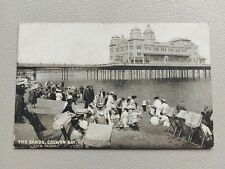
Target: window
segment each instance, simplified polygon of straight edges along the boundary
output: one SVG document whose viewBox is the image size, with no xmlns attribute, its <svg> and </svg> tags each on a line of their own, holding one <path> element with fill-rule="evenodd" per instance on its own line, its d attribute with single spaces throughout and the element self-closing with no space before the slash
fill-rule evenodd
<svg viewBox="0 0 225 169">
<path fill-rule="evenodd" d="M 137 56 L 141 56 L 141 53 L 139 52 L 138 51 Z"/>
<path fill-rule="evenodd" d="M 133 49 L 133 46 L 128 47 L 131 49 Z"/>
<path fill-rule="evenodd" d="M 161 48 L 161 51 L 166 51 L 166 49 L 165 48 Z"/>
<path fill-rule="evenodd" d="M 159 51 L 159 48 L 154 48 L 155 51 Z"/>
<path fill-rule="evenodd" d="M 141 45 L 137 45 L 137 49 L 141 49 Z"/>
</svg>

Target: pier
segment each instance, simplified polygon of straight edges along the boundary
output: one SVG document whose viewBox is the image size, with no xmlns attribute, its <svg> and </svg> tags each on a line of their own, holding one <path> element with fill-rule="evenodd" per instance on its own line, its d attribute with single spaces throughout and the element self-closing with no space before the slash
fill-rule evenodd
<svg viewBox="0 0 225 169">
<path fill-rule="evenodd" d="M 118 63 L 110 64 L 83 65 L 69 64 L 29 64 L 17 63 L 17 76 L 22 74 L 26 75 L 27 72 L 32 72 L 33 79 L 36 80 L 36 76 L 39 71 L 50 71 L 48 72 L 54 71 L 61 72 L 62 80 L 67 82 L 69 79 L 69 73 L 76 71 L 86 71 L 86 80 L 137 80 L 160 79 L 190 79 L 190 78 L 194 79 L 211 78 L 211 64 L 181 63 L 159 63 L 137 64 L 116 64 Z"/>
</svg>

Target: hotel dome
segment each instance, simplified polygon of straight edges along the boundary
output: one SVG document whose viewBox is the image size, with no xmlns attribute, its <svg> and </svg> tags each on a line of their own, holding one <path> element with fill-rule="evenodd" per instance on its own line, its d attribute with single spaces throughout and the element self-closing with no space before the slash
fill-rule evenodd
<svg viewBox="0 0 225 169">
<path fill-rule="evenodd" d="M 142 39 L 142 33 L 140 28 L 136 26 L 132 28 L 130 34 L 130 39 Z"/>
<path fill-rule="evenodd" d="M 156 40 L 154 31 L 151 29 L 150 25 L 147 25 L 147 26 L 143 33 L 143 39 L 148 40 L 152 43 L 154 43 Z"/>
</svg>

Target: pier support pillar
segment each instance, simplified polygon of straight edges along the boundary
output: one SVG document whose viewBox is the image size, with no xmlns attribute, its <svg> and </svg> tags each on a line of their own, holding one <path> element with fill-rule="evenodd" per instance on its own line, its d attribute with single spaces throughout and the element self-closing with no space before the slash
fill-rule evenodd
<svg viewBox="0 0 225 169">
<path fill-rule="evenodd" d="M 34 69 L 33 78 L 35 80 L 37 80 L 37 74 L 36 69 Z"/>
<path fill-rule="evenodd" d="M 207 78 L 207 74 L 206 69 L 204 69 L 205 79 Z"/>
</svg>

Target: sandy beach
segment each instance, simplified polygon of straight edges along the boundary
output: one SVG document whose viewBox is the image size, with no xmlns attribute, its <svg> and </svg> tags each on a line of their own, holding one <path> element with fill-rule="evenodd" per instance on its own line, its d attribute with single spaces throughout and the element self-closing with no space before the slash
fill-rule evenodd
<svg viewBox="0 0 225 169">
<path fill-rule="evenodd" d="M 174 138 L 166 131 L 168 128 L 160 126 L 152 126 L 150 123 L 150 118 L 148 114 L 143 114 L 139 121 L 139 131 L 134 131 L 130 128 L 126 129 L 113 128 L 111 139 L 111 148 L 118 149 L 159 149 L 166 148 L 164 149 L 194 148 L 198 148 L 193 145 L 181 140 L 182 139 Z M 42 123 L 47 129 L 47 133 L 52 133 L 47 137 L 54 139 L 58 137 L 61 133 L 58 131 L 54 131 L 52 124 L 54 120 L 55 115 L 60 114 L 64 106 L 65 102 L 61 101 L 56 101 L 44 99 L 38 99 L 38 104 L 37 102 L 36 108 L 32 108 L 29 104 L 28 107 L 29 111 L 37 113 L 39 118 Z M 78 105 L 73 105 L 74 110 L 81 108 L 85 105 L 82 103 L 78 103 Z M 28 130 L 24 133 L 34 132 L 29 128 L 23 127 L 23 130 Z M 31 139 L 34 137 L 32 133 L 30 133 Z M 16 123 L 15 128 L 19 127 Z M 20 136 L 21 139 L 24 136 Z"/>
</svg>

